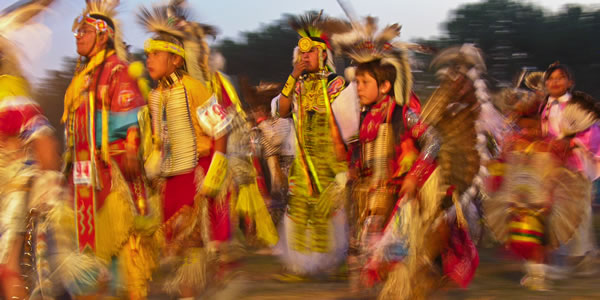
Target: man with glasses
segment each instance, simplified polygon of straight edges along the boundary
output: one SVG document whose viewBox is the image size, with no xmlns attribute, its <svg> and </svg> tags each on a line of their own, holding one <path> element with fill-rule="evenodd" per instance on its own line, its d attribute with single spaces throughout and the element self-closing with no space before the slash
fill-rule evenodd
<svg viewBox="0 0 600 300">
<path fill-rule="evenodd" d="M 138 156 L 139 134 L 137 112 L 145 103 L 135 79 L 128 74 L 128 65 L 125 61 L 126 53 L 124 45 L 120 38 L 120 29 L 114 15 L 118 1 L 89 0 L 85 11 L 74 23 L 77 52 L 80 56 L 75 74 L 66 92 L 64 113 L 62 120 L 66 128 L 66 138 L 65 171 L 73 188 L 76 212 L 77 240 L 80 251 L 91 252 L 108 264 L 125 271 L 127 280 L 126 287 L 129 298 L 136 299 L 146 297 L 146 280 L 150 275 L 151 258 L 145 256 L 143 235 L 134 224 L 149 223 L 136 221 L 149 214 L 151 206 L 147 203 L 146 188 L 141 176 Z M 144 263 L 135 263 L 135 255 L 141 257 Z M 125 291 L 111 291 L 119 295 Z M 112 278 L 124 278 L 120 274 Z"/>
</svg>

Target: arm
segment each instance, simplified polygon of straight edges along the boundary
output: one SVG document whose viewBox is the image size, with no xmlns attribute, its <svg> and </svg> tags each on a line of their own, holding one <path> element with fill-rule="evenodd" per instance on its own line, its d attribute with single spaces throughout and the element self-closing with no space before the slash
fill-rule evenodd
<svg viewBox="0 0 600 300">
<path fill-rule="evenodd" d="M 123 175 L 129 180 L 139 176 L 141 168 L 138 157 L 140 138 L 137 115 L 139 108 L 145 105 L 145 101 L 140 91 L 137 83 L 129 74 L 125 65 L 118 65 L 112 70 L 111 75 L 109 93 L 110 101 L 111 127 L 109 130 L 114 132 L 108 135 L 121 137 L 125 139 L 125 153 L 122 161 Z"/>
<path fill-rule="evenodd" d="M 302 61 L 295 62 L 294 68 L 292 72 L 288 78 L 279 98 L 279 106 L 278 108 L 279 116 L 287 116 L 292 111 L 292 107 L 293 93 L 298 79 L 305 70 L 307 66 L 306 62 Z"/>
<path fill-rule="evenodd" d="M 418 142 L 421 149 L 419 156 L 416 161 L 412 166 L 405 179 L 400 193 L 406 193 L 410 195 L 414 195 L 418 186 L 422 186 L 435 167 L 435 160 L 440 149 L 440 137 L 436 130 L 432 127 L 422 123 L 419 117 L 416 113 L 409 109 L 406 114 L 406 124 L 412 135 Z"/>
<path fill-rule="evenodd" d="M 33 151 L 39 166 L 43 170 L 59 170 L 61 165 L 60 155 L 58 149 L 58 143 L 54 136 L 50 135 L 41 135 L 32 141 L 32 145 Z"/>
</svg>

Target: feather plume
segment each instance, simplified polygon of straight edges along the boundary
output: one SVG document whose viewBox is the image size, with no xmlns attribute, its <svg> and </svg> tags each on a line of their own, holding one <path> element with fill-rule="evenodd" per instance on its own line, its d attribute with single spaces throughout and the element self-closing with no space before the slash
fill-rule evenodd
<svg viewBox="0 0 600 300">
<path fill-rule="evenodd" d="M 145 27 L 148 32 L 156 33 L 160 34 L 163 33 L 169 35 L 174 36 L 180 39 L 183 38 L 183 32 L 172 23 L 169 19 L 169 14 L 166 6 L 156 6 L 150 9 L 144 7 L 140 8 L 140 12 L 137 14 L 137 18 L 138 22 L 141 26 Z"/>
<path fill-rule="evenodd" d="M 431 67 L 434 68 L 440 69 L 446 66 L 460 66 L 461 70 L 465 71 L 474 68 L 481 72 L 485 72 L 486 70 L 485 62 L 480 50 L 471 44 L 466 44 L 461 46 L 451 47 L 442 51 L 435 57 L 431 63 Z"/>
<path fill-rule="evenodd" d="M 154 6 L 151 10 L 143 7 L 138 15 L 138 23 L 144 27 L 150 32 L 169 35 L 174 37 L 181 41 L 185 50 L 185 55 L 186 69 L 190 76 L 202 81 L 210 80 L 212 71 L 209 65 L 210 48 L 206 41 L 206 35 L 216 37 L 218 32 L 215 27 L 207 24 L 189 21 L 191 14 L 184 0 L 172 0 L 168 5 Z"/>
<path fill-rule="evenodd" d="M 322 15 L 323 11 L 317 12 L 310 12 L 304 15 L 290 17 L 288 21 L 292 29 L 297 32 L 300 36 L 305 37 L 320 37 L 323 31 L 320 27 L 321 23 L 326 20 Z"/>
<path fill-rule="evenodd" d="M 47 8 L 55 0 L 39 0 L 37 1 L 20 1 L 8 7 L 1 12 L 0 13 L 0 35 L 4 35 L 10 31 L 15 31 L 24 25 L 34 17 Z"/>
<path fill-rule="evenodd" d="M 0 12 L 0 74 L 7 74 L 11 75 L 22 76 L 22 73 L 17 54 L 20 53 L 14 43 L 9 38 L 10 33 L 20 29 L 40 13 L 47 9 L 55 0 L 30 0 L 28 1 L 19 1 L 6 8 Z"/>
<path fill-rule="evenodd" d="M 353 30 L 340 33 L 333 35 L 331 39 L 334 51 L 343 53 L 350 58 L 356 63 L 366 63 L 372 61 L 381 60 L 381 64 L 388 64 L 394 66 L 397 75 L 396 80 L 393 84 L 395 99 L 399 105 L 404 105 L 409 100 L 412 87 L 412 75 L 407 53 L 407 48 L 402 44 L 394 42 L 394 38 L 399 37 L 401 26 L 397 24 L 388 25 L 382 30 L 378 32 L 377 19 L 373 17 L 366 17 L 363 23 L 356 21 L 352 22 Z"/>
</svg>

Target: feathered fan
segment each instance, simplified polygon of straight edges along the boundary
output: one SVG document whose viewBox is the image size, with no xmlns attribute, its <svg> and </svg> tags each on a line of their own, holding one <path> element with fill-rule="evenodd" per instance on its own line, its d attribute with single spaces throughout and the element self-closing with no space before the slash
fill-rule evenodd
<svg viewBox="0 0 600 300">
<path fill-rule="evenodd" d="M 568 103 L 562 112 L 561 117 L 559 123 L 559 127 L 560 133 L 559 138 L 569 136 L 587 129 L 598 121 L 596 114 L 588 110 L 582 108 L 579 104 L 575 103 Z"/>
<path fill-rule="evenodd" d="M 437 73 L 442 75 L 440 85 L 429 99 L 424 107 L 421 115 L 425 123 L 435 127 L 441 135 L 442 142 L 438 157 L 445 185 L 455 185 L 460 195 L 472 185 L 473 180 L 480 168 L 480 157 L 476 148 L 477 142 L 477 134 L 475 124 L 479 117 L 479 110 L 480 106 L 475 93 L 474 80 L 469 77 L 486 70 L 479 49 L 466 45 L 461 47 L 450 48 L 443 51 L 433 60 L 432 66 L 440 68 Z"/>
</svg>

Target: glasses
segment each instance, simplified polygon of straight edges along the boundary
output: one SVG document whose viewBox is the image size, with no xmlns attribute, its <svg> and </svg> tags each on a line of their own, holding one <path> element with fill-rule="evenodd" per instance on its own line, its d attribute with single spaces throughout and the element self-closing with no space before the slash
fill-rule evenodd
<svg viewBox="0 0 600 300">
<path fill-rule="evenodd" d="M 90 33 L 96 33 L 96 31 L 91 29 L 78 29 L 74 34 L 75 37 L 77 38 L 81 37 Z"/>
</svg>

